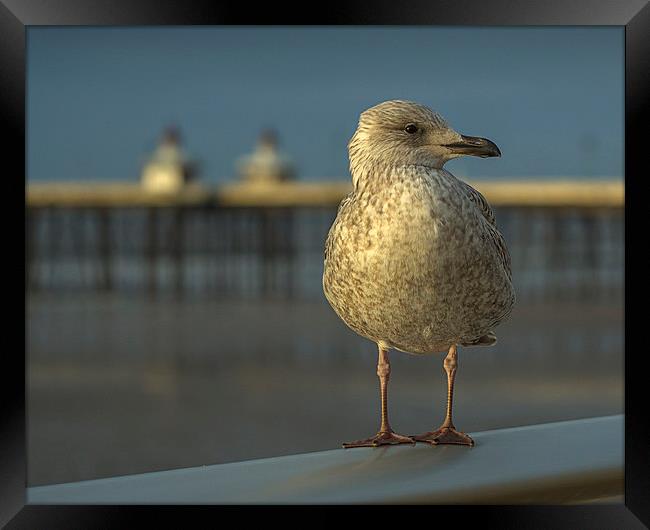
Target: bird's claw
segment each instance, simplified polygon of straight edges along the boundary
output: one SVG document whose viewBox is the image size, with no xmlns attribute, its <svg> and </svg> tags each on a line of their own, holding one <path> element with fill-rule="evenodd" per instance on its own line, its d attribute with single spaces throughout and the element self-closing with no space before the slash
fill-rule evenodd
<svg viewBox="0 0 650 530">
<path fill-rule="evenodd" d="M 413 438 L 397 434 L 392 431 L 381 431 L 374 436 L 370 438 L 342 444 L 344 448 L 367 447 L 375 447 L 383 445 L 411 444 L 415 444 Z"/>
<path fill-rule="evenodd" d="M 453 427 L 442 427 L 437 430 L 414 436 L 411 437 L 416 441 L 428 443 L 432 445 L 447 444 L 454 444 L 459 445 L 474 446 L 474 440 L 468 435 L 458 431 Z"/>
</svg>

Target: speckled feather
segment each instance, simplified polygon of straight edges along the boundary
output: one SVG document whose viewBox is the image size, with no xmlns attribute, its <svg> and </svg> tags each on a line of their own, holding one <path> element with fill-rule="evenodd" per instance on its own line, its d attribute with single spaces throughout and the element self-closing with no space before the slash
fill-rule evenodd
<svg viewBox="0 0 650 530">
<path fill-rule="evenodd" d="M 492 329 L 510 314 L 515 300 L 511 279 L 510 258 L 504 241 L 496 226 L 494 215 L 488 203 L 480 193 L 441 167 L 444 162 L 429 160 L 409 151 L 408 156 L 402 156 L 406 149 L 392 151 L 388 143 L 376 154 L 372 152 L 375 146 L 367 137 L 357 144 L 364 116 L 350 143 L 350 156 L 354 190 L 342 201 L 326 241 L 323 283 L 326 298 L 343 321 L 357 333 L 383 346 L 413 353 L 429 353 L 445 351 L 453 344 L 493 344 L 496 339 Z M 408 105 L 415 105 L 418 112 L 432 115 L 426 126 L 441 129 L 434 134 L 450 135 L 445 122 L 426 107 L 401 101 L 387 103 L 398 104 L 396 123 L 414 115 Z M 386 116 L 370 116 L 381 121 Z"/>
</svg>

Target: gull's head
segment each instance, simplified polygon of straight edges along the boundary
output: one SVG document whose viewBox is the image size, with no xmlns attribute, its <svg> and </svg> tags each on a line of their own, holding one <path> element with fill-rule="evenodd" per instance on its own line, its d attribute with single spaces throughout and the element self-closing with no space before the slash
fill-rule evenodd
<svg viewBox="0 0 650 530">
<path fill-rule="evenodd" d="M 384 165 L 396 166 L 413 164 L 436 168 L 441 168 L 448 160 L 464 155 L 470 155 L 482 157 L 497 157 L 501 154 L 498 148 L 492 141 L 482 138 L 462 135 L 453 130 L 440 115 L 425 106 L 411 101 L 391 100 L 379 104 L 368 109 L 361 114 L 357 129 L 349 143 L 350 164 L 353 175 L 367 165 L 373 166 Z"/>
</svg>

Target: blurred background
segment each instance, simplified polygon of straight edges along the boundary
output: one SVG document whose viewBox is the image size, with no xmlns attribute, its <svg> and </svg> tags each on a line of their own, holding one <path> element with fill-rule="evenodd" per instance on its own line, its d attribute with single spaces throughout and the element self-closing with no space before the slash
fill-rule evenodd
<svg viewBox="0 0 650 530">
<path fill-rule="evenodd" d="M 623 132 L 624 32 L 620 27 L 560 28 L 410 28 L 28 27 L 26 235 L 28 482 L 30 486 L 329 449 L 376 432 L 380 418 L 375 346 L 346 328 L 326 302 L 321 286 L 324 241 L 339 202 L 350 189 L 347 146 L 361 111 L 386 99 L 411 99 L 435 108 L 461 133 L 491 138 L 504 153 L 500 159 L 460 158 L 445 167 L 483 192 L 491 203 L 511 252 L 518 303 L 510 319 L 496 330 L 500 342 L 493 348 L 461 348 L 454 409 L 457 426 L 467 432 L 623 412 Z M 398 432 L 412 435 L 438 426 L 445 413 L 446 380 L 440 355 L 420 357 L 394 352 L 390 392 L 391 421 Z"/>
</svg>

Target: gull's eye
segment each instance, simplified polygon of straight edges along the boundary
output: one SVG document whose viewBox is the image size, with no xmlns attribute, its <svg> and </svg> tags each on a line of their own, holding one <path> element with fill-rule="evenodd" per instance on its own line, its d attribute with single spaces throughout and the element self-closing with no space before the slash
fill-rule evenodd
<svg viewBox="0 0 650 530">
<path fill-rule="evenodd" d="M 410 123 L 406 125 L 404 129 L 406 133 L 412 134 L 416 133 L 418 131 L 418 127 L 414 124 L 412 123 Z"/>
</svg>

